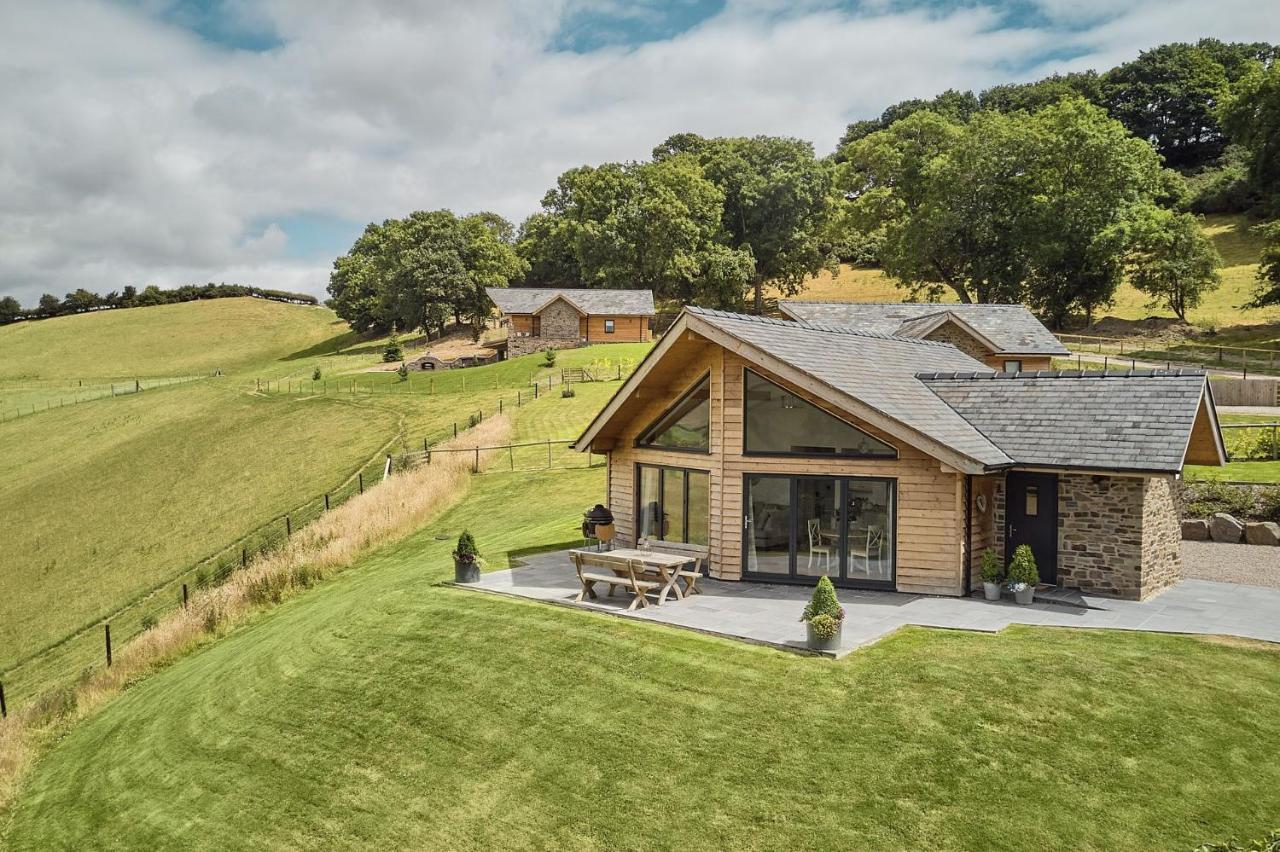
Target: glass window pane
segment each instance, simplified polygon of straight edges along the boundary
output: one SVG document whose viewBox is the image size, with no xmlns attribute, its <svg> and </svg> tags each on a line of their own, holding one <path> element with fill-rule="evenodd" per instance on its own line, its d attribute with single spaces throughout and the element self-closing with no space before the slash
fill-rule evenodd
<svg viewBox="0 0 1280 852">
<path fill-rule="evenodd" d="M 688 518 L 687 539 L 690 544 L 709 545 L 709 517 L 710 513 L 709 496 L 709 473 L 697 471 L 686 471 L 688 482 Z"/>
<path fill-rule="evenodd" d="M 834 577 L 839 575 L 840 531 L 839 482 L 832 478 L 799 478 L 797 484 L 795 509 L 799 520 L 796 571 L 797 575 L 814 577 L 826 574 Z"/>
<path fill-rule="evenodd" d="M 1035 517 L 1038 513 L 1038 491 L 1037 487 L 1027 487 L 1025 494 L 1025 515 L 1028 517 Z"/>
<path fill-rule="evenodd" d="M 748 477 L 746 533 L 747 547 L 747 571 L 754 572 L 787 575 L 790 569 L 790 478 L 781 477 Z"/>
<path fill-rule="evenodd" d="M 709 394 L 710 380 L 708 375 L 677 402 L 675 406 L 644 432 L 638 442 L 639 445 L 667 448 L 709 450 Z"/>
<path fill-rule="evenodd" d="M 1005 360 L 1003 366 L 1003 372 L 1014 373 L 1022 371 L 1022 362 L 1019 360 Z"/>
<path fill-rule="evenodd" d="M 894 491 L 892 482 L 855 479 L 848 479 L 845 512 L 848 519 L 848 532 L 846 576 L 850 578 L 891 582 L 894 577 L 893 557 L 895 548 L 892 539 L 894 527 Z"/>
<path fill-rule="evenodd" d="M 684 541 L 684 485 L 685 475 L 683 470 L 665 469 L 662 472 L 662 482 L 664 525 L 660 538 L 678 542 Z"/>
<path fill-rule="evenodd" d="M 641 465 L 640 470 L 637 503 L 639 507 L 637 529 L 639 538 L 651 538 L 658 537 L 660 510 L 660 468 Z"/>
<path fill-rule="evenodd" d="M 896 458 L 896 450 L 891 446 L 844 422 L 758 375 L 746 371 L 746 403 L 745 452 Z"/>
</svg>

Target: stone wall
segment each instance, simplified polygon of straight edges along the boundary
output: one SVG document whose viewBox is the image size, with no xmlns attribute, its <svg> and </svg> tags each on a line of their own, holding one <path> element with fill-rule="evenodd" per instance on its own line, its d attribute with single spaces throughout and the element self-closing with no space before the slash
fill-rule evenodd
<svg viewBox="0 0 1280 852">
<path fill-rule="evenodd" d="M 985 362 L 991 354 L 986 348 L 971 336 L 959 328 L 953 322 L 947 321 L 924 337 L 928 340 L 949 343 L 955 346 L 962 352 L 977 360 Z"/>
<path fill-rule="evenodd" d="M 565 338 L 550 338 L 545 336 L 531 337 L 519 337 L 509 336 L 508 341 L 508 357 L 512 358 L 524 355 L 541 352 L 547 348 L 564 349 L 577 348 L 580 344 L 577 337 Z"/>
<path fill-rule="evenodd" d="M 1057 584 L 1091 593 L 1130 599 L 1144 599 L 1178 582 L 1181 576 L 1180 523 L 1177 509 L 1175 484 L 1172 477 L 1096 477 L 1086 474 L 1059 474 Z M 992 499 L 993 548 L 1003 558 L 1005 515 L 1005 493 L 1002 479 L 997 482 Z"/>
<path fill-rule="evenodd" d="M 1144 482 L 1142 577 L 1139 597 L 1143 598 L 1176 584 L 1181 578 L 1181 536 L 1176 483 L 1172 476 L 1148 478 Z"/>
<path fill-rule="evenodd" d="M 580 315 L 577 310 L 562 299 L 558 299 L 543 309 L 539 315 L 540 319 L 540 333 L 543 338 L 552 338 L 571 339 L 577 342 L 580 338 Z"/>
</svg>

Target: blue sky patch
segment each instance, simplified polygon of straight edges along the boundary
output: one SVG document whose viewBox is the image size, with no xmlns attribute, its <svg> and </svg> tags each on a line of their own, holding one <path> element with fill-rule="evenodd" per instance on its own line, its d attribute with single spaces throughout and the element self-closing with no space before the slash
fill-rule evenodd
<svg viewBox="0 0 1280 852">
<path fill-rule="evenodd" d="M 584 53 L 608 47 L 632 47 L 647 43 L 671 39 L 720 13 L 725 8 L 725 0 L 675 0 L 671 3 L 660 0 L 644 0 L 644 2 L 610 4 L 606 7 L 582 8 L 567 13 L 550 45 L 551 50 Z"/>
<path fill-rule="evenodd" d="M 260 52 L 280 47 L 284 42 L 263 22 L 249 21 L 225 0 L 169 0 L 156 14 L 159 19 L 168 23 L 191 31 L 206 41 L 229 49 Z M 131 5 L 137 5 L 136 0 L 124 0 Z"/>
</svg>

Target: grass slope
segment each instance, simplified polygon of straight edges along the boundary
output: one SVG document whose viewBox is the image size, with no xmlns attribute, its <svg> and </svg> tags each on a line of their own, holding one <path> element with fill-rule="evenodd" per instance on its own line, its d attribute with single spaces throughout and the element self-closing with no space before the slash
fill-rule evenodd
<svg viewBox="0 0 1280 852">
<path fill-rule="evenodd" d="M 324 308 L 290 305 L 247 297 L 108 311 L 0 326 L 0 380 L 40 380 L 199 374 L 219 369 L 227 372 L 304 353 L 323 344 L 325 348 L 355 341 L 332 312 Z"/>
<path fill-rule="evenodd" d="M 579 512 L 603 491 L 603 470 L 480 476 L 468 498 L 413 537 L 137 685 L 62 740 L 36 767 L 14 813 L 7 841 L 14 850 L 96 846 L 214 848 L 784 848 L 1186 848 L 1209 837 L 1261 835 L 1280 808 L 1280 718 L 1269 710 L 1280 697 L 1280 655 L 1192 638 L 1140 634 L 1016 629 L 995 636 L 909 629 L 838 664 L 613 618 L 437 586 L 450 573 L 448 551 L 460 529 L 470 528 L 493 567 L 505 567 L 507 552 L 572 541 Z"/>
<path fill-rule="evenodd" d="M 1218 289 L 1206 295 L 1202 305 L 1189 313 L 1188 319 L 1193 323 L 1219 328 L 1248 324 L 1280 322 L 1280 307 L 1247 310 L 1240 307 L 1252 297 L 1262 241 L 1250 231 L 1251 221 L 1242 215 L 1215 215 L 1205 217 L 1205 231 L 1212 239 L 1223 258 L 1222 283 Z M 908 292 L 896 286 L 896 281 L 878 269 L 843 267 L 837 276 L 825 272 L 810 280 L 804 292 L 793 298 L 816 301 L 902 302 Z M 1125 283 L 1117 291 L 1115 305 L 1099 313 L 1127 319 L 1140 319 L 1149 316 L 1173 316 L 1171 311 L 1158 307 L 1148 307 L 1149 297 Z M 943 301 L 955 301 L 955 296 L 947 295 Z"/>
<path fill-rule="evenodd" d="M 87 665 L 102 662 L 100 621 L 110 615 L 116 643 L 134 636 L 147 616 L 176 605 L 182 582 L 195 582 L 194 564 L 257 529 L 308 502 L 316 510 L 324 493 L 335 491 L 365 463 L 368 482 L 382 473 L 381 452 L 402 452 L 442 440 L 475 411 L 494 412 L 500 399 L 511 405 L 530 378 L 547 374 L 538 355 L 486 367 L 400 382 L 395 374 L 362 372 L 381 361 L 378 340 L 354 344 L 325 311 L 252 299 L 228 299 L 64 318 L 0 329 L 0 364 L 35 388 L 57 387 L 82 369 L 109 375 L 139 371 L 191 370 L 238 363 L 239 372 L 126 396 L 108 397 L 0 422 L 0 504 L 6 524 L 5 548 L 0 549 L 0 676 L 11 708 L 20 706 L 51 687 L 68 683 Z M 647 346 L 614 346 L 563 352 L 561 365 L 583 365 L 604 357 L 638 359 Z M 257 377 L 286 381 L 290 393 L 258 391 Z M 94 352 L 88 361 L 75 340 Z M 558 431 L 540 437 L 575 437 Z M 318 365 L 324 379 L 310 380 Z"/>
</svg>

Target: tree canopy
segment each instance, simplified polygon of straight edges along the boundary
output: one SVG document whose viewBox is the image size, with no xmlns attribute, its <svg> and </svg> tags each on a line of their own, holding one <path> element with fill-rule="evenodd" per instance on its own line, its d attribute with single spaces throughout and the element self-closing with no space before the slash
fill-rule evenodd
<svg viewBox="0 0 1280 852">
<path fill-rule="evenodd" d="M 333 309 L 358 331 L 419 328 L 442 332 L 450 319 L 478 324 L 489 315 L 490 305 L 484 288 L 505 286 L 523 275 L 527 267 L 506 239 L 514 229 L 494 214 L 484 213 L 460 218 L 446 210 L 428 212 L 418 211 L 405 218 L 369 224 L 349 252 L 335 260 L 328 288 Z"/>
</svg>

